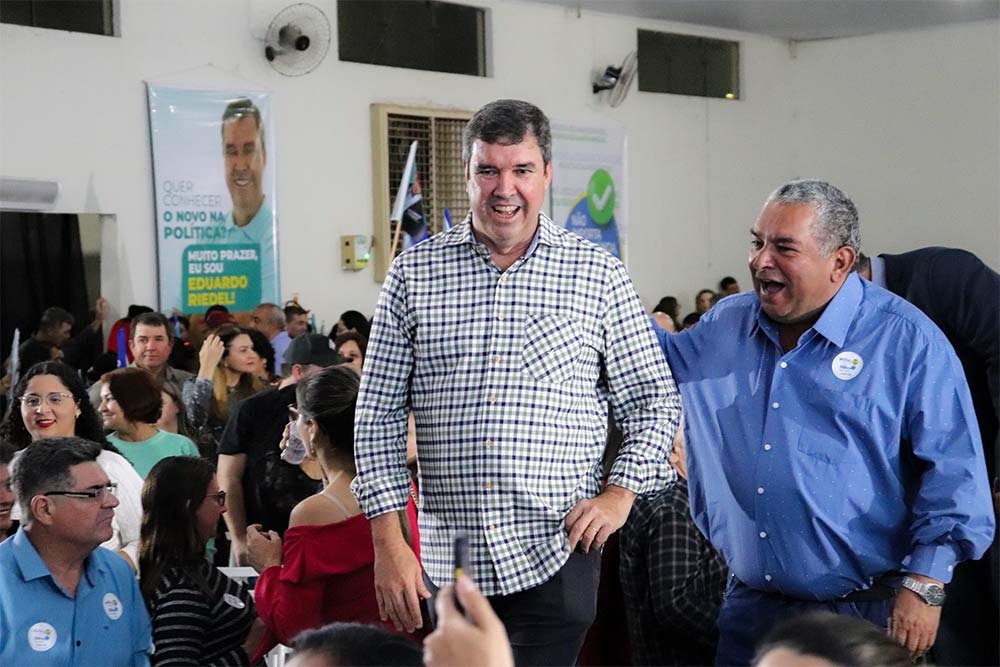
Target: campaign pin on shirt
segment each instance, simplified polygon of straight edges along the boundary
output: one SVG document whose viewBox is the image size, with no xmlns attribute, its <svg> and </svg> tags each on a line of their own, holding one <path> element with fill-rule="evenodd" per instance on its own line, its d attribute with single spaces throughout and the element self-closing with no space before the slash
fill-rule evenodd
<svg viewBox="0 0 1000 667">
<path fill-rule="evenodd" d="M 103 607 L 106 614 L 111 620 L 118 620 L 121 616 L 123 612 L 123 608 L 121 602 L 114 593 L 108 592 L 103 596 Z"/>
<path fill-rule="evenodd" d="M 28 639 L 29 645 L 35 652 L 43 652 L 49 650 L 55 645 L 57 638 L 57 634 L 55 628 L 49 624 L 42 621 L 31 626 L 28 631 Z"/>
<path fill-rule="evenodd" d="M 245 609 L 245 603 L 237 597 L 231 594 L 227 593 L 223 597 L 224 602 L 226 602 L 230 606 L 237 609 Z"/>
<path fill-rule="evenodd" d="M 846 351 L 838 354 L 834 359 L 832 363 L 832 371 L 835 377 L 843 381 L 851 380 L 859 374 L 864 364 L 863 360 L 860 355 L 855 352 L 850 351 Z"/>
</svg>

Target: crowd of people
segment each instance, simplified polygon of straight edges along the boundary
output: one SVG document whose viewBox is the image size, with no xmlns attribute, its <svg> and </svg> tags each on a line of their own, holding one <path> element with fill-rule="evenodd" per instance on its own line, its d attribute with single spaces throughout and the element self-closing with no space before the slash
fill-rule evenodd
<svg viewBox="0 0 1000 667">
<path fill-rule="evenodd" d="M 50 307 L 21 349 L 0 434 L 0 664 L 256 665 L 278 645 L 295 647 L 291 665 L 576 665 L 586 641 L 601 641 L 611 597 L 624 605 L 628 637 L 615 636 L 614 663 L 695 665 L 905 665 L 933 648 L 937 664 L 996 664 L 995 496 L 989 492 L 996 465 L 1000 276 L 966 252 L 945 249 L 868 257 L 860 253 L 858 212 L 845 193 L 824 181 L 792 180 L 769 194 L 750 235 L 750 292 L 729 275 L 696 295 L 689 315 L 668 295 L 647 315 L 621 261 L 554 224 L 541 208 L 552 174 L 550 125 L 541 110 L 525 102 L 501 99 L 478 110 L 462 136 L 471 212 L 465 221 L 398 256 L 387 275 L 372 318 L 347 310 L 329 332 L 315 332 L 302 305 L 263 303 L 245 314 L 214 305 L 203 313 L 166 315 L 136 304 L 101 341 L 106 302 L 96 303 L 94 320 L 74 337 L 72 316 Z M 251 566 L 258 575 L 251 583 L 226 576 L 228 566 Z M 971 291 L 991 295 L 994 307 L 972 314 Z"/>
</svg>

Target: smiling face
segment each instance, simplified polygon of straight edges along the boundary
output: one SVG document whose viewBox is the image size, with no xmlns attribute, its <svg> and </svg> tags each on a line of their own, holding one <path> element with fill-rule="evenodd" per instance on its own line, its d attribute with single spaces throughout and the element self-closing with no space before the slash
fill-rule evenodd
<svg viewBox="0 0 1000 667">
<path fill-rule="evenodd" d="M 517 144 L 486 143 L 478 139 L 472 143 L 470 160 L 466 166 L 466 181 L 472 214 L 472 224 L 478 239 L 495 252 L 505 254 L 520 245 L 527 245 L 535 233 L 546 191 L 551 180 L 552 166 L 544 163 L 541 150 L 533 133 L 529 133 Z"/>
<path fill-rule="evenodd" d="M 766 315 L 781 325 L 810 325 L 817 320 L 828 302 L 835 296 L 854 264 L 854 251 L 846 246 L 834 250 L 829 257 L 824 257 L 812 230 L 817 208 L 806 204 L 784 204 L 773 202 L 765 206 L 751 231 L 752 237 L 749 264 L 754 290 Z"/>
<path fill-rule="evenodd" d="M 255 373 L 260 369 L 261 365 L 260 357 L 253 348 L 252 340 L 248 334 L 239 334 L 233 338 L 228 347 L 228 353 L 223 362 L 226 368 L 237 373 Z"/>
<path fill-rule="evenodd" d="M 21 415 L 25 426 L 33 441 L 48 437 L 72 437 L 75 433 L 76 419 L 81 413 L 74 398 L 60 395 L 71 393 L 58 376 L 52 375 L 38 375 L 28 381 L 24 394 L 39 396 L 43 399 L 38 407 L 32 408 L 21 402 Z"/>
<path fill-rule="evenodd" d="M 112 394 L 108 383 L 103 383 L 100 392 L 100 402 L 98 411 L 102 419 L 104 428 L 113 431 L 119 430 L 127 426 L 128 422 L 123 410 Z"/>
<path fill-rule="evenodd" d="M 227 185 L 232 199 L 234 209 L 255 213 L 263 201 L 262 179 L 266 158 L 256 121 L 253 117 L 240 117 L 225 121 L 222 130 Z"/>
</svg>

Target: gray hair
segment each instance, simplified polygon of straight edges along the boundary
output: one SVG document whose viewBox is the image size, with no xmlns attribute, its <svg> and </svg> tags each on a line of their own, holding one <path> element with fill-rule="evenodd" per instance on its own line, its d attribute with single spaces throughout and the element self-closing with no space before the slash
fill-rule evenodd
<svg viewBox="0 0 1000 667">
<path fill-rule="evenodd" d="M 513 144 L 521 143 L 529 133 L 533 134 L 541 151 L 544 165 L 551 163 L 551 132 L 548 118 L 538 107 L 525 101 L 505 99 L 492 102 L 480 108 L 466 126 L 462 136 L 462 152 L 463 162 L 467 164 L 471 161 L 472 144 L 477 140 L 492 144 L 498 143 Z"/>
<path fill-rule="evenodd" d="M 15 463 L 11 474 L 13 487 L 22 511 L 23 523 L 29 526 L 33 518 L 31 511 L 31 501 L 33 497 L 49 492 L 71 490 L 75 480 L 70 469 L 78 464 L 96 461 L 102 450 L 99 444 L 82 438 L 70 437 L 68 438 L 47 438 L 36 441 L 23 450 Z"/>
<path fill-rule="evenodd" d="M 279 306 L 277 304 L 264 302 L 258 305 L 255 309 L 264 309 L 267 313 L 269 323 L 276 327 L 284 327 L 286 323 L 285 311 Z"/>
<path fill-rule="evenodd" d="M 817 211 L 812 226 L 812 233 L 817 242 L 824 257 L 828 257 L 840 247 L 848 246 L 858 253 L 861 246 L 858 213 L 854 204 L 843 191 L 823 181 L 807 179 L 787 182 L 770 194 L 765 204 L 777 203 L 785 205 L 813 205 Z"/>
</svg>

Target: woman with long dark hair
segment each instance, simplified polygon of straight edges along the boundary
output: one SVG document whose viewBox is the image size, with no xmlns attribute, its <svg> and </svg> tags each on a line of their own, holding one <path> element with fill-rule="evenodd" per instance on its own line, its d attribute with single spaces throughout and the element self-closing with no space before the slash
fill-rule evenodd
<svg viewBox="0 0 1000 667">
<path fill-rule="evenodd" d="M 60 362 L 43 362 L 30 367 L 15 386 L 14 395 L 20 406 L 12 406 L 0 426 L 0 438 L 20 451 L 35 441 L 53 437 L 80 437 L 100 444 L 103 450 L 97 460 L 113 482 L 117 483 L 116 496 L 120 503 L 115 509 L 112 539 L 100 545 L 120 553 L 136 568 L 141 509 L 140 501 L 142 480 L 131 465 L 105 438 L 101 422 L 75 369 Z M 20 508 L 16 504 L 13 511 L 15 520 L 20 520 Z"/>
<path fill-rule="evenodd" d="M 261 573 L 255 592 L 259 612 L 269 632 L 257 651 L 259 657 L 279 642 L 288 646 L 300 631 L 321 626 L 332 621 L 347 621 L 380 624 L 374 585 L 374 552 L 370 525 L 350 490 L 350 484 L 356 474 L 354 459 L 354 415 L 359 383 L 358 374 L 352 369 L 342 365 L 329 367 L 298 383 L 296 390 L 298 415 L 295 426 L 305 446 L 307 457 L 318 462 L 324 482 L 322 491 L 302 501 L 292 510 L 284 544 L 274 531 L 265 534 L 258 525 L 248 527 L 247 542 L 250 563 Z M 411 499 L 408 508 L 410 542 L 419 559 L 419 547 L 415 502 Z"/>
<path fill-rule="evenodd" d="M 202 458 L 180 456 L 163 459 L 154 466 L 147 477 L 142 494 L 143 517 L 139 550 L 140 586 L 150 612 L 155 650 L 151 660 L 153 665 L 248 665 L 248 652 L 256 642 L 257 633 L 251 633 L 256 617 L 253 599 L 246 586 L 228 578 L 205 559 L 207 541 L 214 536 L 219 519 L 225 511 L 225 492 L 220 490 L 211 464 Z"/>
</svg>

